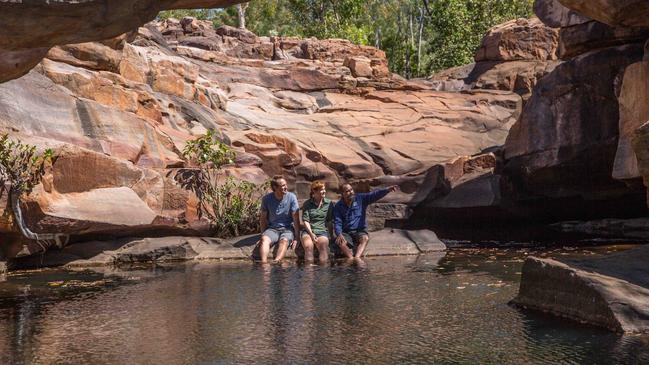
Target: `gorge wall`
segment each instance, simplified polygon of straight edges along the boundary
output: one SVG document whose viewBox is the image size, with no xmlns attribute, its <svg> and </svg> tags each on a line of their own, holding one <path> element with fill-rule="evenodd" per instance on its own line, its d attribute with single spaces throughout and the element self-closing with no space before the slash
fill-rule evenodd
<svg viewBox="0 0 649 365">
<path fill-rule="evenodd" d="M 440 228 L 459 223 L 460 231 L 467 220 L 493 226 L 495 231 L 501 232 L 503 227 L 520 224 L 529 232 L 528 224 L 604 218 L 621 218 L 646 216 L 646 190 L 643 185 L 643 156 L 647 155 L 642 126 L 646 121 L 646 104 L 645 45 L 649 32 L 635 17 L 645 9 L 644 5 L 635 7 L 630 2 L 539 1 L 535 2 L 534 10 L 541 21 L 558 32 L 557 61 L 549 72 L 538 81 L 528 96 L 520 117 L 512 127 L 502 150 L 501 158 L 488 184 L 500 193 L 487 207 L 475 209 L 469 204 L 461 209 L 434 202 L 421 207 L 419 214 L 430 225 L 437 221 Z M 487 191 L 486 183 L 474 180 L 463 185 L 469 202 L 471 193 Z M 479 63 L 467 67 L 478 70 Z M 618 233 L 625 230 L 616 226 Z"/>
<path fill-rule="evenodd" d="M 61 2 L 57 5 L 1 5 L 0 24 L 17 31 L 0 43 L 0 112 L 0 130 L 42 148 L 54 148 L 58 157 L 42 182 L 23 202 L 27 225 L 36 232 L 66 233 L 74 243 L 100 237 L 212 234 L 208 223 L 197 216 L 197 199 L 178 182 L 194 168 L 180 154 L 186 142 L 212 129 L 238 152 L 235 163 L 225 168 L 227 174 L 258 183 L 275 174 L 284 174 L 302 199 L 307 197 L 309 182 L 324 179 L 333 198 L 340 182 L 351 182 L 360 191 L 398 183 L 402 189 L 373 214 L 380 226 L 385 220 L 407 218 L 414 208 L 413 223 L 442 229 L 455 224 L 469 232 L 472 227 L 591 218 L 638 216 L 647 213 L 642 179 L 647 173 L 646 83 L 644 45 L 649 33 L 642 28 L 629 28 L 624 17 L 616 13 L 615 22 L 565 1 L 536 1 L 535 10 L 540 19 L 510 21 L 488 32 L 473 64 L 443 72 L 424 80 L 406 80 L 389 72 L 384 52 L 375 48 L 353 45 L 349 41 L 263 37 L 232 27 L 213 28 L 211 24 L 190 18 L 148 23 L 160 9 L 225 5 L 234 2 L 162 1 L 132 1 L 100 10 L 95 2 Z M 29 255 L 45 248 L 22 238 L 12 227 L 7 209 L 2 217 L 2 247 L 5 257 Z M 48 14 L 33 32 L 10 16 L 21 10 L 43 15 Z M 98 11 L 111 22 L 109 28 L 99 22 L 80 22 Z M 55 27 L 64 12 L 74 19 L 66 26 Z"/>
</svg>

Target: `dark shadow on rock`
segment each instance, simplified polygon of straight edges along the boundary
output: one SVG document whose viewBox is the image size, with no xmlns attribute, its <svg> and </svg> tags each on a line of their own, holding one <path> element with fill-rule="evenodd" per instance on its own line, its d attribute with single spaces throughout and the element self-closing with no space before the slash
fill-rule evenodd
<svg viewBox="0 0 649 365">
<path fill-rule="evenodd" d="M 106 251 L 113 251 L 121 248 L 136 239 L 134 238 L 122 238 L 122 239 L 106 241 L 96 241 L 76 243 L 65 247 L 62 249 L 50 249 L 44 253 L 20 258 L 15 258 L 11 260 L 11 266 L 14 270 L 38 268 L 44 267 L 61 266 L 65 265 L 73 261 L 82 259 L 86 260 L 97 256 Z"/>
<path fill-rule="evenodd" d="M 256 235 L 251 235 L 233 238 L 227 241 L 232 244 L 232 246 L 239 248 L 244 247 L 251 247 L 255 245 L 256 245 L 259 240 L 259 234 L 254 234 Z"/>
</svg>

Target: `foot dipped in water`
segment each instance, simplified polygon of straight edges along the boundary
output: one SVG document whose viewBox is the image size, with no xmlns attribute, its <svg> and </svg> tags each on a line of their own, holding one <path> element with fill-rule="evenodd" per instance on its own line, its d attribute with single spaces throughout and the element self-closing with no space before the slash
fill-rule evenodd
<svg viewBox="0 0 649 365">
<path fill-rule="evenodd" d="M 358 267 L 361 268 L 365 268 L 367 267 L 367 263 L 360 257 L 354 257 L 353 260 L 353 264 Z"/>
</svg>

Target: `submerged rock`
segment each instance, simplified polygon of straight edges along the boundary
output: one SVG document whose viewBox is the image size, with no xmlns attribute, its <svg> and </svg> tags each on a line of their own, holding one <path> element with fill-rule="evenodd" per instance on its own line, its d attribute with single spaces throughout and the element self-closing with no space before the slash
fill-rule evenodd
<svg viewBox="0 0 649 365">
<path fill-rule="evenodd" d="M 613 331 L 628 333 L 649 333 L 649 270 L 646 264 L 649 259 L 649 244 L 634 249 L 594 259 L 568 260 L 561 261 L 531 257 L 526 260 L 523 266 L 519 293 L 512 303 L 528 308 L 551 313 L 556 315 L 607 328 Z"/>
<path fill-rule="evenodd" d="M 616 219 L 612 218 L 593 221 L 571 221 L 561 222 L 551 225 L 552 228 L 563 233 L 575 233 L 597 238 L 633 238 L 643 240 L 649 240 L 649 218 L 643 217 L 644 218 L 622 219 Z"/>
</svg>

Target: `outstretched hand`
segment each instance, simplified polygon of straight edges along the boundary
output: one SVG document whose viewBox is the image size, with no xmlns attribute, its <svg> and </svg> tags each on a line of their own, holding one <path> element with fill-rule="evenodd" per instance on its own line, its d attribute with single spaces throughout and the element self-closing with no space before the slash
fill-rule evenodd
<svg viewBox="0 0 649 365">
<path fill-rule="evenodd" d="M 387 189 L 391 192 L 399 191 L 400 189 L 398 185 L 391 185 L 393 186 L 389 186 Z"/>
</svg>

